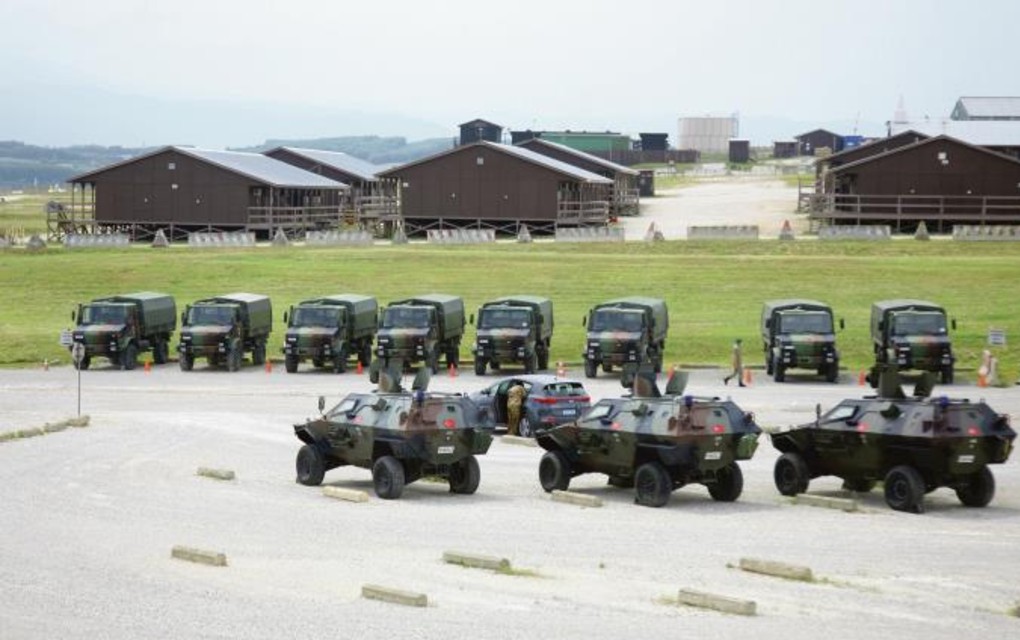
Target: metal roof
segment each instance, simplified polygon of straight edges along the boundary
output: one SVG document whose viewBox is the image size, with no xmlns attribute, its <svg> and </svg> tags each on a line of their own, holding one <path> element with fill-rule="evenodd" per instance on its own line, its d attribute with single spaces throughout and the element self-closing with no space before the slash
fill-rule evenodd
<svg viewBox="0 0 1020 640">
<path fill-rule="evenodd" d="M 604 159 L 559 143 L 553 142 L 540 138 L 535 138 L 519 143 L 519 145 L 542 145 L 568 153 L 580 159 L 600 165 L 617 173 L 621 173 L 629 175 L 638 175 L 639 172 L 630 168 Z"/>
<path fill-rule="evenodd" d="M 268 155 L 277 150 L 284 150 L 354 176 L 368 182 L 377 180 L 376 175 L 385 168 L 355 157 L 343 152 L 283 146 L 264 152 Z"/>
<path fill-rule="evenodd" d="M 984 118 L 1001 117 L 1020 118 L 1020 97 L 1003 96 L 1005 97 L 963 97 L 959 98 L 957 107 L 962 106 L 969 118 Z"/>
<path fill-rule="evenodd" d="M 318 188 L 345 189 L 347 185 L 299 168 L 258 153 L 212 150 L 182 147 L 172 147 L 178 152 L 200 159 L 223 168 L 249 177 L 272 186 L 283 187 Z"/>
<path fill-rule="evenodd" d="M 1020 146 L 1020 121 L 979 121 L 939 119 L 920 122 L 892 123 L 892 133 L 897 134 L 907 130 L 913 130 L 931 136 L 946 135 L 977 146 Z"/>
<path fill-rule="evenodd" d="M 911 144 L 899 147 L 843 165 L 838 166 L 831 169 L 832 173 L 838 173 L 864 165 L 896 154 L 905 153 L 927 145 L 945 142 L 955 143 L 1012 163 L 1020 164 L 1020 160 L 1011 156 L 989 149 L 985 146 L 972 144 L 950 136 L 938 135 Z"/>
</svg>

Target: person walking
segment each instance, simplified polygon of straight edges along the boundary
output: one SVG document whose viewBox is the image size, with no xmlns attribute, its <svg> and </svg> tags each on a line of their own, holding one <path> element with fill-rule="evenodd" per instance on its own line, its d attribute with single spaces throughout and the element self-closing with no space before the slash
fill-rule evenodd
<svg viewBox="0 0 1020 640">
<path fill-rule="evenodd" d="M 517 436 L 519 427 L 522 409 L 526 391 L 521 383 L 516 383 L 507 391 L 507 404 L 508 422 L 507 426 L 509 435 Z"/>
<path fill-rule="evenodd" d="M 742 339 L 737 338 L 733 344 L 732 349 L 732 372 L 723 378 L 725 386 L 734 377 L 736 377 L 740 387 L 744 387 L 744 374 L 742 360 Z"/>
</svg>

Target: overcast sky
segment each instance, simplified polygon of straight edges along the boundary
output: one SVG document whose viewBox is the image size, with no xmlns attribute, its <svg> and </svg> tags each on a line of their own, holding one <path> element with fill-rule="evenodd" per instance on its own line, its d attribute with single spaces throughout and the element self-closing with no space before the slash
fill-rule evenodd
<svg viewBox="0 0 1020 640">
<path fill-rule="evenodd" d="M 270 137 L 402 132 L 412 138 L 454 133 L 457 124 L 479 116 L 513 128 L 667 131 L 675 143 L 677 116 L 740 113 L 744 134 L 754 138 L 782 136 L 768 127 L 859 121 L 867 134 L 890 118 L 901 95 L 910 116 L 946 117 L 959 95 L 1020 95 L 1020 54 L 1016 44 L 1020 18 L 1020 0 L 630 0 L 517 0 L 509 3 L 480 0 L 286 0 L 150 0 L 2 0 L 0 12 L 0 138 L 40 144 L 95 143 L 132 145 L 188 142 L 210 146 L 249 144 Z"/>
</svg>

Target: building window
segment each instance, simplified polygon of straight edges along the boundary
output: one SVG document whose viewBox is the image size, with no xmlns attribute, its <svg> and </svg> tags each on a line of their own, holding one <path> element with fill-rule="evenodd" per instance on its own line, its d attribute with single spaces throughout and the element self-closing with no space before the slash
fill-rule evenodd
<svg viewBox="0 0 1020 640">
<path fill-rule="evenodd" d="M 167 166 L 167 169 L 172 171 L 176 169 L 176 165 L 175 162 L 169 162 Z"/>
</svg>

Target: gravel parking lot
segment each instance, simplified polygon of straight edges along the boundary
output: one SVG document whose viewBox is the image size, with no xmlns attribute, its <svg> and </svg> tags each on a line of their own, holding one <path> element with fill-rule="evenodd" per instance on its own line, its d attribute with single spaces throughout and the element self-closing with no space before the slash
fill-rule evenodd
<svg viewBox="0 0 1020 640">
<path fill-rule="evenodd" d="M 736 504 L 713 503 L 703 486 L 683 487 L 662 510 L 637 507 L 631 491 L 609 488 L 601 475 L 576 478 L 570 488 L 605 500 L 604 508 L 588 509 L 551 502 L 536 481 L 540 449 L 495 442 L 481 462 L 482 486 L 474 496 L 450 495 L 445 484 L 415 482 L 399 501 L 338 502 L 294 482 L 294 457 L 299 445 L 290 425 L 313 415 L 318 394 L 337 401 L 344 392 L 370 388 L 366 376 L 245 369 L 235 374 L 201 369 L 185 374 L 172 365 L 144 371 L 90 370 L 82 374 L 82 411 L 92 416 L 92 426 L 0 444 L 0 636 L 5 638 L 356 637 L 467 637 L 499 638 L 684 637 L 708 629 L 717 637 L 908 637 L 941 638 L 1013 636 L 1020 622 L 1007 612 L 1020 601 L 1020 473 L 1016 458 L 994 468 L 999 492 L 987 509 L 967 509 L 945 488 L 928 496 L 925 516 L 891 512 L 878 491 L 866 497 L 858 514 L 791 504 L 774 490 L 771 473 L 776 454 L 764 435 L 756 457 L 744 465 L 746 491 Z M 848 378 L 837 386 L 803 380 L 776 386 L 759 374 L 750 388 L 723 387 L 718 370 L 693 371 L 691 393 L 729 395 L 767 426 L 789 425 L 812 419 L 815 401 L 825 406 L 865 391 Z M 0 431 L 39 425 L 75 415 L 77 373 L 66 366 L 45 371 L 0 370 Z M 671 604 L 681 587 L 758 601 L 758 616 L 748 619 Z M 731 568 L 743 556 L 811 566 L 820 581 L 803 583 L 753 575 Z M 447 549 L 502 556 L 529 575 L 503 575 L 441 563 Z M 365 582 L 428 593 L 429 608 L 417 609 L 360 599 Z M 1016 390 L 955 387 L 951 394 L 986 398 L 997 411 L 1020 415 Z M 230 566 L 215 568 L 170 559 L 175 544 L 225 552 Z M 325 483 L 372 492 L 369 472 L 343 467 L 327 474 Z M 436 390 L 475 390 L 493 379 L 436 377 Z M 616 376 L 585 382 L 595 399 L 621 391 Z M 199 466 L 233 469 L 238 479 L 224 483 L 194 475 Z M 838 479 L 814 480 L 812 493 L 841 496 Z"/>
</svg>

